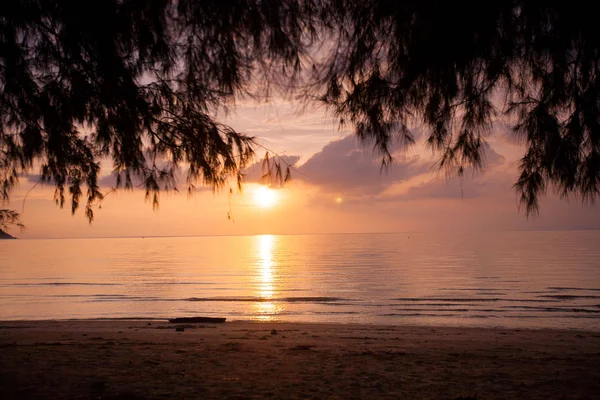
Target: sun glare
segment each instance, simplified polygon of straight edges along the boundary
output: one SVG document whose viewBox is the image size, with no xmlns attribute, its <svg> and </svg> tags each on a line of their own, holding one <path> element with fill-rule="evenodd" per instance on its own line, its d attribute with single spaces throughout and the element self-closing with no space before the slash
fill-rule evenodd
<svg viewBox="0 0 600 400">
<path fill-rule="evenodd" d="M 257 188 L 254 192 L 254 200 L 256 205 L 263 208 L 269 208 L 274 206 L 277 201 L 277 195 L 276 191 L 264 186 L 262 186 Z"/>
</svg>

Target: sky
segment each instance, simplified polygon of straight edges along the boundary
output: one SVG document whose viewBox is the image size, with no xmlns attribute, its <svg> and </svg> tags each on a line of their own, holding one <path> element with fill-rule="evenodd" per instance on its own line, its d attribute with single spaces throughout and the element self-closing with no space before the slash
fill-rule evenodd
<svg viewBox="0 0 600 400">
<path fill-rule="evenodd" d="M 294 165 L 291 182 L 279 189 L 267 189 L 259 183 L 262 149 L 257 149 L 256 163 L 248 168 L 246 182 L 241 193 L 235 189 L 232 195 L 201 189 L 190 197 L 185 192 L 184 181 L 180 193 L 162 193 L 159 210 L 153 210 L 141 191 L 110 193 L 96 210 L 93 223 L 89 224 L 81 209 L 72 217 L 69 208 L 61 209 L 53 202 L 53 188 L 37 186 L 30 191 L 35 183 L 24 179 L 13 193 L 9 207 L 21 212 L 27 229 L 23 232 L 13 229 L 9 232 L 21 238 L 62 238 L 85 237 L 232 235 L 273 234 L 311 234 L 336 233 L 529 230 L 600 229 L 600 214 L 595 206 L 584 206 L 577 198 L 566 201 L 551 193 L 541 201 L 540 216 L 528 219 L 520 208 L 512 185 L 516 182 L 518 161 L 524 148 L 512 140 L 509 126 L 501 121 L 496 122 L 487 139 L 486 154 L 487 165 L 484 171 L 466 174 L 464 178 L 450 178 L 435 169 L 436 156 L 422 143 L 427 132 L 417 126 L 410 129 L 417 140 L 413 147 L 394 149 L 394 166 L 382 173 L 380 160 L 372 150 L 358 143 L 350 127 L 341 127 L 321 108 L 302 109 L 301 104 L 280 100 L 261 103 L 243 102 L 222 117 L 222 121 L 239 131 L 254 136 L 260 144 Z M 110 191 L 110 165 L 105 166 L 102 180 L 104 192 Z"/>
</svg>

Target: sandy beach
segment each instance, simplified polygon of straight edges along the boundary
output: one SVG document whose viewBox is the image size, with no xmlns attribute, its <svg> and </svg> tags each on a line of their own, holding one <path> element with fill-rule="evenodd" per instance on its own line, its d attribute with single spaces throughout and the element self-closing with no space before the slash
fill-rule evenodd
<svg viewBox="0 0 600 400">
<path fill-rule="evenodd" d="M 593 399 L 600 393 L 600 332 L 415 327 L 364 325 L 234 322 L 222 324 L 202 324 L 182 325 L 184 332 L 176 331 L 175 326 L 164 321 L 8 321 L 0 323 L 0 391 L 2 399 L 154 399 L 163 398 L 240 399 L 283 398 L 346 399 L 404 398 L 419 399 Z"/>
</svg>

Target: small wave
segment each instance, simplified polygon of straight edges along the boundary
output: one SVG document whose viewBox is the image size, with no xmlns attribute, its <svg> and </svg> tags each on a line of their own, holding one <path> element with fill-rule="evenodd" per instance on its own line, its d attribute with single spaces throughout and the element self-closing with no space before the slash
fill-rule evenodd
<svg viewBox="0 0 600 400">
<path fill-rule="evenodd" d="M 218 283 L 212 282 L 147 282 L 143 284 L 152 286 L 157 285 L 172 285 L 176 286 L 183 285 L 214 285 Z"/>
<path fill-rule="evenodd" d="M 432 301 L 455 302 L 492 302 L 505 300 L 500 298 L 445 298 L 432 297 L 428 298 L 395 298 L 391 300 L 398 301 L 409 301 L 413 302 Z"/>
<path fill-rule="evenodd" d="M 399 311 L 403 311 L 408 312 L 408 311 L 429 312 L 440 312 L 445 313 L 442 315 L 451 315 L 448 313 L 459 313 L 463 314 L 472 313 L 479 313 L 483 312 L 488 313 L 504 313 L 511 312 L 510 310 L 496 309 L 492 308 L 488 309 L 476 308 L 449 308 L 445 309 L 427 308 L 401 308 L 395 310 Z"/>
<path fill-rule="evenodd" d="M 110 299 L 114 298 L 119 300 L 130 299 L 143 298 L 147 297 L 142 297 L 134 296 L 119 294 L 49 294 L 47 295 L 42 295 L 39 297 L 58 298 L 89 298 L 106 299 Z"/>
<path fill-rule="evenodd" d="M 535 315 L 506 315 L 501 318 L 522 319 L 553 319 L 557 317 L 554 315 L 546 315 L 542 313 Z M 560 318 L 573 319 L 595 319 L 599 318 L 595 315 L 590 315 L 585 313 L 583 314 L 569 314 L 561 315 Z"/>
<path fill-rule="evenodd" d="M 49 282 L 47 283 L 22 283 L 4 284 L 0 284 L 0 287 L 23 286 L 122 286 L 122 284 L 112 283 L 100 283 L 78 282 Z"/>
<path fill-rule="evenodd" d="M 471 303 L 459 303 L 455 302 L 447 303 L 428 303 L 418 302 L 416 305 L 415 302 L 411 302 L 413 303 L 399 303 L 381 304 L 373 305 L 376 306 L 384 307 L 401 306 L 440 306 L 447 307 L 468 306 L 473 306 L 473 304 Z"/>
<path fill-rule="evenodd" d="M 313 311 L 309 313 L 311 314 L 318 315 L 353 315 L 360 314 L 360 312 L 354 311 Z"/>
<path fill-rule="evenodd" d="M 523 281 L 519 280 L 504 279 L 501 277 L 491 277 L 479 276 L 473 278 L 478 279 L 484 280 L 491 281 L 499 283 L 520 283 Z"/>
<path fill-rule="evenodd" d="M 153 297 L 128 296 L 122 297 L 96 297 L 83 301 L 89 303 L 101 303 L 106 302 L 104 303 L 117 302 L 160 302 L 173 301 L 173 299 Z"/>
<path fill-rule="evenodd" d="M 284 297 L 281 301 L 292 302 L 330 302 L 347 301 L 348 299 L 333 297 Z"/>
<path fill-rule="evenodd" d="M 158 317 L 93 317 L 91 318 L 68 318 L 63 321 L 162 321 L 167 320 L 167 317 L 162 318 Z"/>
<path fill-rule="evenodd" d="M 417 316 L 436 317 L 449 317 L 456 316 L 456 314 L 438 314 L 418 313 L 387 313 L 383 314 L 378 314 L 378 316 L 389 317 L 408 317 Z"/>
<path fill-rule="evenodd" d="M 560 307 L 546 307 L 524 306 L 504 306 L 504 308 L 516 309 L 531 310 L 547 312 L 571 312 L 594 313 L 600 313 L 600 310 L 591 310 L 587 308 Z"/>
<path fill-rule="evenodd" d="M 565 291 L 571 291 L 569 290 L 578 291 L 600 291 L 600 288 L 587 288 L 569 287 L 548 287 L 546 288 L 550 290 Z"/>
<path fill-rule="evenodd" d="M 420 302 L 437 302 L 458 303 L 462 302 L 467 303 L 490 302 L 522 302 L 543 303 L 558 302 L 558 299 L 522 299 L 500 298 L 451 298 L 429 297 L 422 298 L 395 298 L 390 300 L 395 301 Z"/>
<path fill-rule="evenodd" d="M 511 289 L 507 288 L 488 288 L 485 287 L 481 288 L 443 288 L 437 289 L 440 291 L 507 291 Z"/>
<path fill-rule="evenodd" d="M 289 316 L 296 316 L 305 315 L 305 313 L 300 311 L 286 310 L 280 310 L 269 312 L 260 312 L 238 311 L 232 310 L 227 312 L 228 316 L 253 317 L 276 316 L 274 317 Z M 201 315 L 205 315 L 206 313 L 202 311 Z"/>
<path fill-rule="evenodd" d="M 497 318 L 493 315 L 473 314 L 460 314 L 446 313 L 442 314 L 420 313 L 388 313 L 386 314 L 381 314 L 378 316 L 395 317 L 426 317 L 443 318 L 454 317 L 474 319 L 484 319 Z"/>
<path fill-rule="evenodd" d="M 584 299 L 600 299 L 600 295 L 541 295 L 536 297 L 546 298 L 550 298 L 559 300 L 563 300 Z"/>
<path fill-rule="evenodd" d="M 347 301 L 347 299 L 332 297 L 287 297 L 275 298 L 253 297 L 204 297 L 200 298 L 196 297 L 193 297 L 182 300 L 186 301 L 209 302 L 286 302 L 291 303 L 295 302 L 316 303 L 330 303 L 342 301 Z"/>
<path fill-rule="evenodd" d="M 414 309 L 396 309 L 399 311 L 411 311 L 432 312 L 442 312 L 446 313 L 447 311 L 452 312 L 465 312 L 478 311 L 482 311 L 477 309 L 461 308 L 444 309 L 426 308 L 420 308 L 416 309 L 412 308 Z"/>
</svg>

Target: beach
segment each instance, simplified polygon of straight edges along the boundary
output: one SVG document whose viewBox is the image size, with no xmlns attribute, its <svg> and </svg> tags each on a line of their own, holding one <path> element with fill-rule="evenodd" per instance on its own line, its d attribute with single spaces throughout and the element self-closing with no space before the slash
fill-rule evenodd
<svg viewBox="0 0 600 400">
<path fill-rule="evenodd" d="M 171 324 L 164 320 L 78 320 L 74 321 L 0 321 L 0 391 L 2 399 L 201 399 L 356 399 L 399 398 L 422 399 L 594 399 L 600 392 L 600 333 L 583 331 L 432 327 L 344 324 L 315 324 L 237 321 L 220 324 Z M 185 329 L 176 332 L 176 325 Z"/>
</svg>

